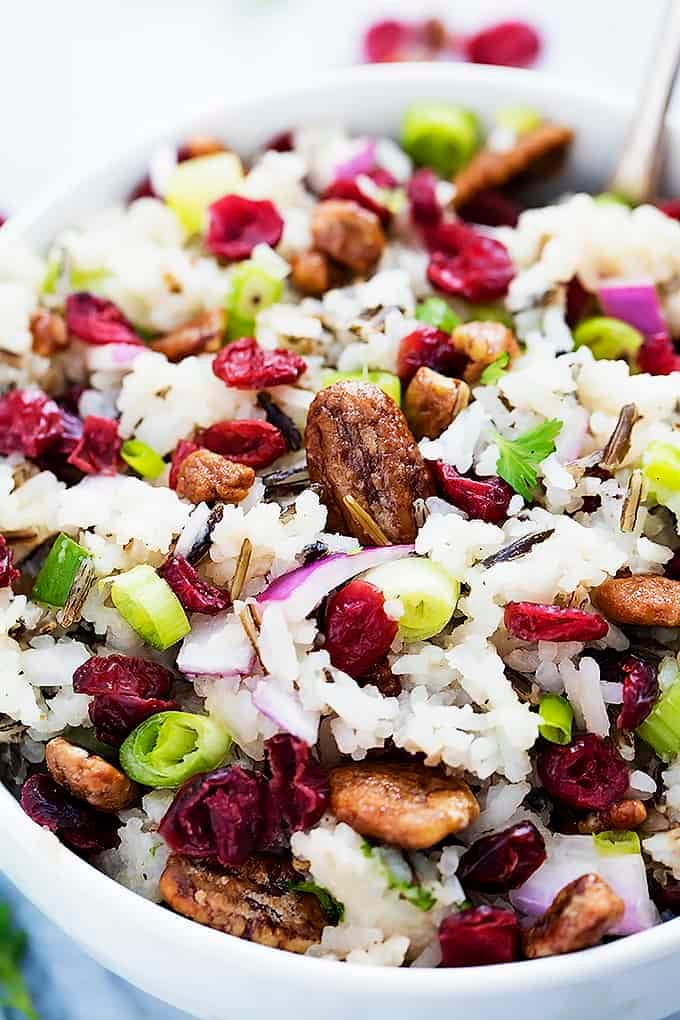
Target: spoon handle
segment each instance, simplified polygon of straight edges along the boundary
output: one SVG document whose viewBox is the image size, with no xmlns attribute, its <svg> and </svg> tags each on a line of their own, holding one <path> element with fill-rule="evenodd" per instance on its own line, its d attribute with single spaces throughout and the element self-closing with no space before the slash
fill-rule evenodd
<svg viewBox="0 0 680 1020">
<path fill-rule="evenodd" d="M 636 113 L 617 167 L 609 185 L 610 191 L 620 194 L 635 204 L 650 200 L 654 195 L 660 161 L 661 142 L 665 116 L 680 61 L 680 0 L 669 0 L 661 25 L 652 65 L 650 66 Z"/>
</svg>

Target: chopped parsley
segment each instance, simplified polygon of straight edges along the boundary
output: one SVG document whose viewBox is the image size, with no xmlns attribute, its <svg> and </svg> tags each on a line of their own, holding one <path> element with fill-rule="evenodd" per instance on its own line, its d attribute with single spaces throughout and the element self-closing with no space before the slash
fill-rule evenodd
<svg viewBox="0 0 680 1020">
<path fill-rule="evenodd" d="M 380 847 L 374 847 L 365 840 L 360 847 L 363 855 L 376 861 L 389 889 L 397 890 L 399 895 L 417 908 L 425 912 L 429 910 L 434 906 L 436 901 L 434 895 L 427 889 L 416 883 L 411 883 L 399 878 L 395 875 L 381 851 Z"/>
<path fill-rule="evenodd" d="M 303 881 L 295 882 L 291 881 L 288 885 L 289 890 L 302 893 L 309 893 L 315 895 L 319 902 L 320 907 L 329 925 L 338 925 L 343 919 L 345 910 L 344 905 L 337 900 L 327 889 L 310 881 Z"/>
<path fill-rule="evenodd" d="M 505 374 L 510 361 L 510 356 L 508 352 L 504 352 L 484 369 L 480 377 L 480 381 L 482 385 L 495 385 Z"/>
<path fill-rule="evenodd" d="M 6 904 L 0 904 L 0 1008 L 7 1007 L 18 1011 L 28 1020 L 39 1020 L 20 969 L 26 946 L 25 935 L 12 928 L 10 911 Z"/>
<path fill-rule="evenodd" d="M 496 469 L 499 475 L 518 493 L 528 502 L 532 499 L 532 494 L 537 482 L 537 469 L 540 462 L 555 451 L 555 440 L 563 425 L 562 420 L 552 419 L 524 433 L 514 440 L 509 440 L 494 432 L 494 439 L 500 449 Z"/>
</svg>

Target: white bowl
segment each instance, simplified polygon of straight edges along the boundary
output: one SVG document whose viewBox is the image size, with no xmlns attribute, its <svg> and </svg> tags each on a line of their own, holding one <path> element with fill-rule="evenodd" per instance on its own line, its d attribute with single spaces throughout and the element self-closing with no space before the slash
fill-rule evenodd
<svg viewBox="0 0 680 1020">
<path fill-rule="evenodd" d="M 205 1020 L 225 1020 L 235 1016 L 294 1017 L 298 1020 L 343 1020 L 352 1015 L 380 1020 L 409 1020 L 462 1013 L 486 1020 L 506 1020 L 511 1014 L 522 1020 L 564 1020 L 575 1015 L 633 1020 L 659 1020 L 680 1006 L 680 989 L 676 983 L 676 955 L 680 949 L 680 919 L 602 947 L 568 956 L 480 969 L 375 969 L 310 959 L 263 947 L 202 927 L 149 902 L 118 885 L 65 849 L 52 834 L 32 823 L 5 789 L 0 788 L 0 867 L 33 902 L 98 961 L 146 991 Z M 404 107 L 416 100 L 450 98 L 488 115 L 503 104 L 528 104 L 577 128 L 577 140 L 564 184 L 601 189 L 623 140 L 629 111 L 615 101 L 582 94 L 542 74 L 452 65 L 395 65 L 381 68 L 352 68 L 302 88 L 262 99 L 216 103 L 210 112 L 172 126 L 141 147 L 33 203 L 14 219 L 14 227 L 40 246 L 81 214 L 121 198 L 145 169 L 150 155 L 161 141 L 178 142 L 196 130 L 219 135 L 246 154 L 274 133 L 292 124 L 324 120 L 346 123 L 355 130 L 395 133 Z M 680 192 L 680 131 L 669 130 L 671 155 L 676 171 L 672 185 Z"/>
</svg>

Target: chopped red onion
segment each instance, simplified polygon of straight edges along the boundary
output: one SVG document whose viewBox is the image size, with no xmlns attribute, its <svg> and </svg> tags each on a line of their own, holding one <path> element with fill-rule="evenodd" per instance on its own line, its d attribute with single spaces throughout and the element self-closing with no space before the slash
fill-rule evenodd
<svg viewBox="0 0 680 1020">
<path fill-rule="evenodd" d="M 252 700 L 258 710 L 283 730 L 312 745 L 317 741 L 320 714 L 303 709 L 298 693 L 292 689 L 286 690 L 270 678 L 259 682 L 254 689 Z"/>
<path fill-rule="evenodd" d="M 667 326 L 663 316 L 656 288 L 651 280 L 629 281 L 630 280 L 611 280 L 599 287 L 597 292 L 600 303 L 605 314 L 623 321 L 637 329 L 646 337 L 667 330 Z"/>
<path fill-rule="evenodd" d="M 361 174 L 368 174 L 373 170 L 376 164 L 375 153 L 375 141 L 372 139 L 367 139 L 365 144 L 348 159 L 335 166 L 335 180 L 352 180 Z"/>
</svg>

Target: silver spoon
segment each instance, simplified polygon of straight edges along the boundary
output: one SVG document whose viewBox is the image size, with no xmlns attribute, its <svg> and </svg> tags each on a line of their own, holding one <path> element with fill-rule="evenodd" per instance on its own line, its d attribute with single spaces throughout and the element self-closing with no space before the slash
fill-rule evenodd
<svg viewBox="0 0 680 1020">
<path fill-rule="evenodd" d="M 608 187 L 609 191 L 621 195 L 636 205 L 654 198 L 661 160 L 662 136 L 666 112 L 680 62 L 680 0 L 669 0 L 661 22 L 656 50 L 624 148 Z"/>
</svg>

